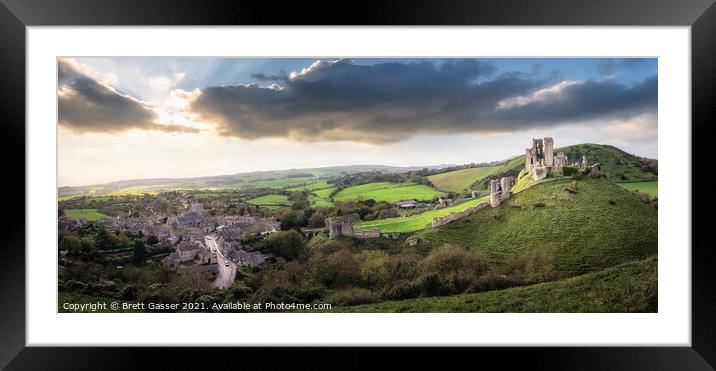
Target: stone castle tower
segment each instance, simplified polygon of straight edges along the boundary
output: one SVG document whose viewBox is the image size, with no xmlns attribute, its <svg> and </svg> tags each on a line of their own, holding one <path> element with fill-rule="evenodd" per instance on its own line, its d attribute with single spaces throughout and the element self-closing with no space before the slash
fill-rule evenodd
<svg viewBox="0 0 716 371">
<path fill-rule="evenodd" d="M 560 173 L 563 167 L 568 163 L 567 156 L 561 152 L 555 156 L 554 151 L 554 142 L 552 137 L 546 137 L 542 139 L 537 138 L 533 139 L 532 148 L 527 148 L 525 158 L 525 168 L 532 176 L 534 180 L 540 180 L 546 177 L 551 169 Z"/>
<path fill-rule="evenodd" d="M 510 197 L 511 193 L 511 188 L 514 183 L 514 177 L 503 177 L 499 180 L 493 178 L 490 182 L 490 205 L 493 207 L 497 207 L 504 201 Z"/>
</svg>

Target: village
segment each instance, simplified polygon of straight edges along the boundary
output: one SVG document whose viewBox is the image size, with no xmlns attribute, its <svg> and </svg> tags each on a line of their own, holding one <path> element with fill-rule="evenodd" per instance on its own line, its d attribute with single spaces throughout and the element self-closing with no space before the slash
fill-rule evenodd
<svg viewBox="0 0 716 371">
<path fill-rule="evenodd" d="M 219 289 L 231 285 L 237 267 L 261 267 L 265 265 L 267 256 L 257 252 L 247 252 L 239 242 L 249 235 L 267 236 L 278 231 L 279 223 L 273 218 L 266 218 L 237 215 L 214 217 L 205 212 L 201 204 L 184 201 L 187 210 L 176 215 L 168 216 L 157 213 L 142 216 L 106 219 L 92 222 L 112 232 L 156 237 L 157 243 L 172 246 L 172 251 L 160 261 L 164 267 L 180 275 L 186 275 L 207 272 L 217 276 L 214 283 Z M 91 223 L 86 220 L 60 216 L 59 221 L 59 228 L 69 228 Z"/>
</svg>

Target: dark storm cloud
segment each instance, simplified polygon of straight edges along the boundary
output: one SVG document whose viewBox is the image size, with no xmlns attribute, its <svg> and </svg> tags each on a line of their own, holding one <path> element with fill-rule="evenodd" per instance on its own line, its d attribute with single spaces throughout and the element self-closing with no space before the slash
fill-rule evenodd
<svg viewBox="0 0 716 371">
<path fill-rule="evenodd" d="M 622 59 L 616 58 L 610 58 L 608 59 L 604 59 L 599 62 L 597 66 L 600 73 L 607 75 L 616 73 L 622 70 L 631 71 L 637 70 L 646 67 L 648 64 L 649 59 L 637 58 L 626 58 Z"/>
<path fill-rule="evenodd" d="M 513 126 L 519 126 L 535 124 L 561 123 L 567 121 L 581 121 L 595 119 L 600 117 L 611 118 L 621 118 L 634 116 L 642 113 L 656 110 L 658 79 L 654 76 L 637 83 L 626 85 L 613 80 L 595 81 L 591 80 L 565 87 L 556 99 L 535 100 L 523 105 L 514 106 L 504 110 L 498 110 L 495 116 L 496 121 L 508 123 Z"/>
<path fill-rule="evenodd" d="M 491 65 L 475 60 L 451 60 L 437 65 L 429 62 L 409 63 L 384 63 L 372 65 L 358 65 L 344 59 L 334 62 L 317 62 L 301 71 L 279 76 L 254 75 L 260 81 L 274 81 L 270 88 L 254 84 L 203 88 L 196 100 L 192 102 L 190 110 L 206 121 L 215 123 L 223 135 L 252 139 L 271 137 L 287 137 L 305 141 L 342 140 L 377 143 L 397 141 L 422 133 L 445 134 L 484 131 L 503 131 L 553 125 L 569 121 L 576 122 L 600 116 L 623 117 L 656 109 L 656 77 L 631 86 L 610 80 L 575 82 L 560 87 L 557 75 L 541 79 L 522 73 L 497 73 Z"/>
<path fill-rule="evenodd" d="M 80 72 L 71 63 L 60 59 L 58 67 L 58 80 L 60 87 L 58 94 L 58 110 L 59 124 L 78 132 L 117 132 L 132 129 L 137 129 L 170 132 L 197 132 L 198 130 L 178 125 L 162 125 L 156 123 L 158 116 L 152 109 L 133 97 L 121 94 L 111 87 Z"/>
</svg>

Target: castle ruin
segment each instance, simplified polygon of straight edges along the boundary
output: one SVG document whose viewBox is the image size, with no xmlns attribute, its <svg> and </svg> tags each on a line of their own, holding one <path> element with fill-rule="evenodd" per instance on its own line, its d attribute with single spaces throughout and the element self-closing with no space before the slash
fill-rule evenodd
<svg viewBox="0 0 716 371">
<path fill-rule="evenodd" d="M 564 166 L 568 165 L 568 159 L 566 155 L 561 152 L 556 155 L 554 153 L 554 142 L 552 137 L 546 137 L 541 139 L 534 137 L 532 147 L 526 149 L 525 162 L 525 170 L 530 173 L 534 180 L 541 180 L 548 176 L 550 170 L 558 172 L 561 172 Z"/>
<path fill-rule="evenodd" d="M 503 177 L 499 180 L 493 178 L 490 183 L 490 204 L 493 208 L 499 206 L 503 202 L 510 197 L 511 193 L 511 188 L 514 184 L 514 177 Z"/>
<path fill-rule="evenodd" d="M 359 238 L 373 238 L 380 237 L 380 231 L 376 228 L 369 231 L 355 231 L 353 225 L 361 220 L 358 214 L 350 214 L 347 215 L 326 219 L 325 223 L 328 230 L 330 239 L 334 239 L 341 236 L 347 236 Z"/>
</svg>

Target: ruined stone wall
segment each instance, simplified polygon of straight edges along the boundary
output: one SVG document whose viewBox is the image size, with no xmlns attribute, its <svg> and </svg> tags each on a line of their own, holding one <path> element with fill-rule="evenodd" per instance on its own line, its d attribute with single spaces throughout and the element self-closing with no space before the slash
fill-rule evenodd
<svg viewBox="0 0 716 371">
<path fill-rule="evenodd" d="M 472 214 L 477 211 L 491 204 L 487 202 L 482 202 L 482 203 L 459 212 L 450 214 L 446 216 L 434 218 L 431 222 L 431 227 L 436 227 L 444 225 L 451 222 L 465 217 Z"/>
<path fill-rule="evenodd" d="M 546 178 L 549 172 L 549 168 L 545 166 L 535 166 L 537 167 L 533 167 L 531 172 L 532 178 L 536 181 L 542 180 L 542 179 Z"/>
<path fill-rule="evenodd" d="M 353 227 L 355 218 L 346 218 L 344 219 L 327 219 L 326 222 L 329 233 L 329 238 L 334 239 L 341 236 L 347 236 L 359 238 L 373 238 L 380 237 L 380 233 L 378 229 L 374 229 L 370 231 L 355 231 Z"/>
<path fill-rule="evenodd" d="M 554 147 L 553 149 L 554 143 L 553 138 L 549 137 L 545 137 L 543 140 L 544 150 L 544 166 L 549 166 L 549 167 L 553 166 L 554 162 Z"/>
<path fill-rule="evenodd" d="M 561 172 L 563 171 L 563 167 L 568 165 L 568 158 L 564 153 L 560 152 L 555 156 L 553 170 L 557 172 Z"/>
<path fill-rule="evenodd" d="M 514 182 L 514 177 L 510 176 L 508 177 L 504 177 L 500 179 L 500 184 L 502 193 L 508 193 L 511 191 L 511 187 Z"/>
<path fill-rule="evenodd" d="M 379 229 L 374 229 L 370 231 L 357 232 L 355 231 L 354 230 L 350 236 L 358 238 L 376 238 L 380 237 L 380 233 Z"/>
<path fill-rule="evenodd" d="M 526 149 L 525 160 L 525 168 L 527 171 L 531 171 L 531 169 L 534 164 L 533 159 L 536 158 L 533 148 L 528 148 Z"/>
<path fill-rule="evenodd" d="M 492 179 L 490 182 L 490 203 L 492 207 L 496 207 L 500 205 L 501 199 L 501 187 L 500 182 L 496 179 Z"/>
</svg>

